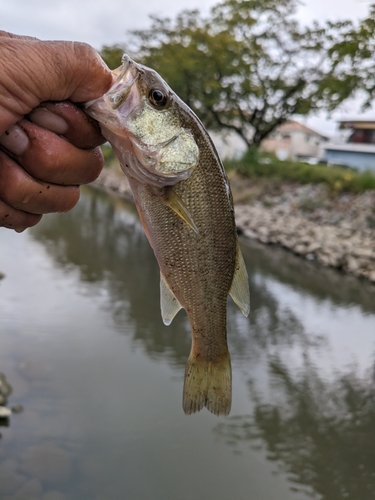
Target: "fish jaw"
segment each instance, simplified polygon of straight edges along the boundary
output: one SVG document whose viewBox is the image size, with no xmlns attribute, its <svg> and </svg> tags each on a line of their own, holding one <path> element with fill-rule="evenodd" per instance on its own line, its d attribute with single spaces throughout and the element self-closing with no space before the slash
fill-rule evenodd
<svg viewBox="0 0 375 500">
<path fill-rule="evenodd" d="M 156 110 L 148 101 L 148 90 L 147 85 L 155 84 L 164 86 L 166 91 L 172 93 L 166 83 L 153 71 L 132 61 L 128 56 L 123 55 L 123 65 L 117 79 L 108 92 L 99 98 L 85 104 L 85 110 L 88 114 L 99 122 L 103 135 L 111 144 L 125 174 L 134 178 L 138 181 L 155 187 L 170 186 L 188 178 L 199 162 L 199 149 L 195 141 L 193 133 L 183 127 L 180 114 L 175 108 L 173 101 L 167 110 Z"/>
</svg>

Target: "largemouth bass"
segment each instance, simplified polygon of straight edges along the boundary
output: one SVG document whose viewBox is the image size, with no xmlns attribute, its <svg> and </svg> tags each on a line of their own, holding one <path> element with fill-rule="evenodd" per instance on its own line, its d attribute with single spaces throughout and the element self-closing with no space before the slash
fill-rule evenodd
<svg viewBox="0 0 375 500">
<path fill-rule="evenodd" d="M 226 173 L 210 138 L 200 120 L 155 71 L 137 63 L 124 54 L 116 82 L 104 96 L 85 104 L 86 112 L 100 123 L 103 135 L 111 144 L 129 181 L 140 218 L 159 265 L 161 273 L 161 310 L 164 323 L 169 325 L 181 307 L 186 310 L 192 328 L 192 348 L 186 365 L 182 407 L 187 415 L 200 410 L 205 406 L 216 415 L 228 415 L 231 405 L 231 366 L 227 343 L 226 323 L 228 292 L 246 317 L 249 312 L 249 291 L 247 274 L 237 239 L 232 198 Z"/>
</svg>

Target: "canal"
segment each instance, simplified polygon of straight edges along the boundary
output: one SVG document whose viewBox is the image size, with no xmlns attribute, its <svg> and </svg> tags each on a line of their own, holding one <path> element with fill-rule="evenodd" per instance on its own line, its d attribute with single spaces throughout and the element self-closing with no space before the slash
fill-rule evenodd
<svg viewBox="0 0 375 500">
<path fill-rule="evenodd" d="M 186 314 L 181 310 L 169 328 L 162 323 L 159 305 L 159 270 L 132 205 L 87 188 L 73 211 L 62 215 L 48 215 L 35 227 L 20 234 L 0 229 L 0 269 L 6 276 L 0 283 L 0 372 L 4 373 L 13 390 L 7 406 L 22 405 L 23 411 L 0 421 L 0 498 L 6 500 L 209 500 L 314 500 L 373 500 L 375 492 L 375 286 L 304 261 L 278 248 L 251 243 L 242 246 L 250 280 L 251 312 L 245 319 L 233 303 L 228 300 L 228 332 L 233 374 L 233 401 L 231 415 L 219 418 L 205 411 L 186 417 L 181 409 L 184 367 L 190 348 L 190 332 Z"/>
</svg>

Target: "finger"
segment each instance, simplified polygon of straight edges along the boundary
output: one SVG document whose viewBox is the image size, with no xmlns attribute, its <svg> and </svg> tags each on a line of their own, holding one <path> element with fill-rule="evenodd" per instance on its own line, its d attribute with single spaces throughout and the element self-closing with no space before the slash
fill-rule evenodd
<svg viewBox="0 0 375 500">
<path fill-rule="evenodd" d="M 22 120 L 5 135 L 0 138 L 0 143 L 10 152 L 12 157 L 25 171 L 38 180 L 56 184 L 71 185 L 87 183 L 91 182 L 97 178 L 104 164 L 103 156 L 99 147 L 89 150 L 77 148 L 65 139 L 26 120 Z"/>
<path fill-rule="evenodd" d="M 102 135 L 100 129 L 99 124 L 85 113 L 82 109 L 67 100 L 62 102 L 45 102 L 35 109 L 28 115 L 28 119 L 34 123 L 40 126 L 65 137 L 71 143 L 78 148 L 87 149 L 92 149 L 102 144 L 106 141 Z"/>
<path fill-rule="evenodd" d="M 2 91 L 0 97 L 0 134 L 1 134 L 42 102 L 47 101 L 62 101 L 68 99 L 75 102 L 84 102 L 99 97 L 108 90 L 112 82 L 112 74 L 99 55 L 91 46 L 80 42 L 42 41 L 35 39 L 0 36 L 0 64 L 2 69 L 1 80 Z"/>
<path fill-rule="evenodd" d="M 42 217 L 42 215 L 38 215 L 25 212 L 14 208 L 10 206 L 6 203 L 0 199 L 0 227 L 3 227 L 16 230 L 18 233 L 29 227 L 31 227 L 38 223 Z"/>
<path fill-rule="evenodd" d="M 0 150 L 0 199 L 15 209 L 34 214 L 41 214 L 53 212 L 65 212 L 74 207 L 79 198 L 79 188 L 76 186 L 61 186 L 36 180 L 29 175 L 25 170 L 6 154 Z"/>
</svg>

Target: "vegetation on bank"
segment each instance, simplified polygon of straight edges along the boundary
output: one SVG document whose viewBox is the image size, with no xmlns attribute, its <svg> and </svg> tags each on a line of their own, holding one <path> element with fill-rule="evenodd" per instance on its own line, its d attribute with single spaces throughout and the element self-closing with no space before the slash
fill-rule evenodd
<svg viewBox="0 0 375 500">
<path fill-rule="evenodd" d="M 362 172 L 352 169 L 340 166 L 331 166 L 320 164 L 314 166 L 304 162 L 282 161 L 273 155 L 260 153 L 254 149 L 249 149 L 240 160 L 235 160 L 225 161 L 225 166 L 228 171 L 234 171 L 240 175 L 249 178 L 257 178 L 266 177 L 281 181 L 291 181 L 303 184 L 327 184 L 332 191 L 337 193 L 346 191 L 358 193 L 371 189 L 375 189 L 375 172 L 368 171 Z"/>
<path fill-rule="evenodd" d="M 339 166 L 329 166 L 321 164 L 316 165 L 312 165 L 302 162 L 297 162 L 288 160 L 284 161 L 279 160 L 275 155 L 263 153 L 259 153 L 256 149 L 249 149 L 240 160 L 228 160 L 224 161 L 225 168 L 239 175 L 250 179 L 267 178 L 272 179 L 273 183 L 285 181 L 291 181 L 303 184 L 318 184 L 325 183 L 334 193 L 345 192 L 350 192 L 359 193 L 368 190 L 375 189 L 375 172 L 368 171 L 360 172 L 350 168 Z M 105 162 L 105 167 L 111 167 L 117 160 L 113 151 L 110 145 L 107 143 L 102 146 Z"/>
</svg>

